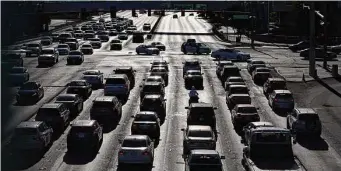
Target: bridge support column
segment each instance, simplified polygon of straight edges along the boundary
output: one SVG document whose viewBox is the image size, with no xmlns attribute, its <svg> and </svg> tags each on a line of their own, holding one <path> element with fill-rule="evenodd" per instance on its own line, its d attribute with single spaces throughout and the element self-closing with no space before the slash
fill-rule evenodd
<svg viewBox="0 0 341 171">
<path fill-rule="evenodd" d="M 110 8 L 110 12 L 111 18 L 116 18 L 116 13 L 117 11 L 116 6 L 111 6 Z"/>
<path fill-rule="evenodd" d="M 87 20 L 87 19 L 89 16 L 89 14 L 86 10 L 86 8 L 82 8 L 80 14 L 81 21 L 82 20 Z"/>
<path fill-rule="evenodd" d="M 136 15 L 136 9 L 134 9 L 136 8 L 132 9 L 132 16 L 135 17 Z"/>
<path fill-rule="evenodd" d="M 151 9 L 148 9 L 148 16 L 151 16 Z"/>
<path fill-rule="evenodd" d="M 181 11 L 181 16 L 185 16 L 185 12 L 182 8 Z"/>
</svg>

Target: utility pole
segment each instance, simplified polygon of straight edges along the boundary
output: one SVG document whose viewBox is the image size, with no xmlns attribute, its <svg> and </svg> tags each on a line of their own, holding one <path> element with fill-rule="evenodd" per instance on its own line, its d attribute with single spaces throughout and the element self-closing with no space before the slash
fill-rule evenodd
<svg viewBox="0 0 341 171">
<path fill-rule="evenodd" d="M 309 59 L 309 75 L 315 78 L 317 76 L 315 62 L 315 5 L 314 1 L 311 1 L 310 10 L 309 9 L 310 25 L 310 42 Z"/>
<path fill-rule="evenodd" d="M 325 55 L 323 59 L 323 66 L 326 70 L 327 66 L 327 46 L 328 40 L 327 27 L 328 25 L 327 20 L 328 6 L 328 2 L 325 2 L 324 5 L 324 15 L 323 19 L 322 23 L 323 21 L 324 33 L 324 53 Z"/>
</svg>

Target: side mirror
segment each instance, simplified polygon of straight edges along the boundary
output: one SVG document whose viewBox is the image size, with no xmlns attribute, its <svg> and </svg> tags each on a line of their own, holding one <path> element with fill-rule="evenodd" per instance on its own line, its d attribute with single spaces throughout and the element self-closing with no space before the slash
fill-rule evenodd
<svg viewBox="0 0 341 171">
<path fill-rule="evenodd" d="M 189 109 L 188 105 L 187 107 L 186 105 L 185 109 Z"/>
<path fill-rule="evenodd" d="M 225 156 L 222 156 L 219 158 L 224 159 L 225 159 Z"/>
<path fill-rule="evenodd" d="M 183 128 L 181 128 L 181 131 L 185 131 L 185 129 Z"/>
</svg>

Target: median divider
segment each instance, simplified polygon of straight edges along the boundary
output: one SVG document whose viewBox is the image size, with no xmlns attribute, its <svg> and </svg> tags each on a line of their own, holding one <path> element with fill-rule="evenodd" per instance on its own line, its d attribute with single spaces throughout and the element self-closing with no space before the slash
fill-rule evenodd
<svg viewBox="0 0 341 171">
<path fill-rule="evenodd" d="M 147 36 L 147 38 L 152 39 L 156 29 L 157 29 L 163 16 L 161 14 L 157 20 L 148 34 L 149 35 L 153 35 L 150 37 Z"/>
</svg>

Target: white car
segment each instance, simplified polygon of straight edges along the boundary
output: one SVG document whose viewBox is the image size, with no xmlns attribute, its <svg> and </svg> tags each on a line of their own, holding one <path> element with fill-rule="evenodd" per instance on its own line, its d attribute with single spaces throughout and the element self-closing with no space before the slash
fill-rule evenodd
<svg viewBox="0 0 341 171">
<path fill-rule="evenodd" d="M 250 54 L 242 52 L 238 50 L 234 49 L 220 49 L 215 51 L 214 50 L 211 54 L 211 57 L 216 58 L 214 59 L 225 60 L 243 61 L 248 61 L 246 60 L 250 59 Z"/>
<path fill-rule="evenodd" d="M 58 51 L 60 55 L 68 55 L 70 51 L 70 48 L 68 44 L 59 44 L 57 47 L 57 51 Z"/>
<path fill-rule="evenodd" d="M 150 55 L 154 54 L 158 55 L 160 54 L 160 50 L 157 48 L 150 45 L 140 45 L 136 48 L 136 52 L 138 55 L 142 53 L 145 54 Z"/>
<path fill-rule="evenodd" d="M 125 137 L 122 143 L 122 145 L 119 151 L 118 158 L 119 167 L 125 164 L 148 164 L 152 166 L 153 165 L 154 155 L 154 142 L 146 135 L 130 135 Z"/>
</svg>

